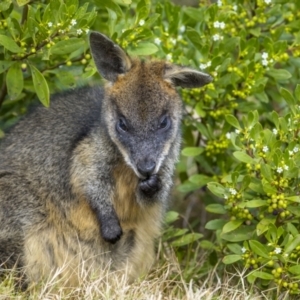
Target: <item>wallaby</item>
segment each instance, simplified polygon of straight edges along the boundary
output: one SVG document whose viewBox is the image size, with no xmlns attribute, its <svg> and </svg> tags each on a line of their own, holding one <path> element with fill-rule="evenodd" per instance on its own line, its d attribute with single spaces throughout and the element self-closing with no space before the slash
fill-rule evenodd
<svg viewBox="0 0 300 300">
<path fill-rule="evenodd" d="M 0 152 L 0 266 L 8 268 L 23 267 L 27 280 L 35 282 L 49 275 L 52 271 L 66 266 L 66 274 L 71 275 L 83 265 L 88 269 L 99 270 L 110 261 L 112 270 L 120 270 L 126 267 L 129 278 L 133 279 L 147 271 L 153 262 L 155 239 L 159 234 L 171 187 L 175 163 L 178 158 L 181 140 L 180 125 L 182 114 L 182 103 L 175 87 L 191 88 L 203 86 L 211 81 L 211 76 L 190 68 L 157 61 L 146 62 L 131 58 L 115 43 L 100 33 L 92 32 L 90 36 L 90 48 L 98 72 L 109 82 L 103 87 L 87 87 L 60 94 L 53 97 L 50 108 L 39 107 L 13 127 L 1 143 Z"/>
</svg>

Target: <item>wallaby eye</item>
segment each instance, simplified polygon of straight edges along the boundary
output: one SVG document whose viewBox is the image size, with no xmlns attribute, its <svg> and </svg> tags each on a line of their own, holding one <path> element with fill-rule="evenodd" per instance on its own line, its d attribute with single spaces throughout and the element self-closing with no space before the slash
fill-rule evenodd
<svg viewBox="0 0 300 300">
<path fill-rule="evenodd" d="M 117 130 L 122 133 L 123 132 L 127 132 L 128 130 L 128 128 L 126 122 L 124 118 L 120 118 L 117 124 Z"/>
<path fill-rule="evenodd" d="M 164 116 L 161 120 L 159 126 L 159 128 L 157 129 L 164 130 L 165 130 L 169 128 L 171 123 L 169 118 L 166 116 Z"/>
</svg>

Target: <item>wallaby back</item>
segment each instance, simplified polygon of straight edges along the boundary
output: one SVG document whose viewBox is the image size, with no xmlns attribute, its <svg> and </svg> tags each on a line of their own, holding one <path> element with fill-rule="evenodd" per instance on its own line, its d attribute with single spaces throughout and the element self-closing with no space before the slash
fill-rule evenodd
<svg viewBox="0 0 300 300">
<path fill-rule="evenodd" d="M 97 87 L 79 89 L 53 97 L 50 108 L 39 108 L 18 123 L 1 143 L 0 158 L 0 263 L 10 268 L 15 265 L 23 267 L 29 281 L 37 281 L 60 269 L 66 283 L 75 284 L 82 269 L 100 273 L 108 263 L 113 270 L 126 270 L 130 280 L 147 271 L 153 262 L 154 254 L 154 242 L 159 233 L 171 186 L 175 163 L 178 159 L 181 138 L 180 125 L 182 114 L 181 100 L 174 86 L 191 87 L 202 86 L 212 80 L 208 75 L 189 68 L 156 61 L 146 62 L 132 59 L 117 45 L 100 33 L 93 32 L 90 36 L 91 51 L 98 71 L 108 81 L 104 89 Z"/>
</svg>

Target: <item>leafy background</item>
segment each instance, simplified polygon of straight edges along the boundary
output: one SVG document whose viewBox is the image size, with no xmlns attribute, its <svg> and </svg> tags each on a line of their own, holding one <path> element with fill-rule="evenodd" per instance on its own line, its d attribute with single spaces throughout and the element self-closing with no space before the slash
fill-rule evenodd
<svg viewBox="0 0 300 300">
<path fill-rule="evenodd" d="M 108 35 L 133 56 L 149 56 L 200 69 L 214 76 L 214 82 L 201 89 L 180 90 L 185 106 L 185 117 L 182 124 L 184 140 L 181 160 L 177 167 L 177 188 L 174 194 L 176 211 L 169 212 L 166 219 L 167 226 L 163 238 L 163 247 L 172 247 L 183 268 L 183 277 L 187 280 L 204 277 L 215 264 L 220 272 L 233 268 L 246 271 L 248 281 L 262 291 L 273 287 L 274 295 L 283 292 L 299 295 L 300 217 L 299 175 L 300 159 L 300 94 L 299 77 L 300 55 L 300 1 L 270 0 L 245 1 L 241 0 L 198 1 L 196 6 L 175 5 L 169 1 L 105 0 L 51 0 L 40 1 L 18 0 L 1 0 L 0 7 L 0 136 L 27 111 L 29 105 L 39 100 L 45 106 L 50 106 L 50 94 L 88 84 L 95 84 L 101 81 L 90 55 L 87 37 L 89 30 L 96 30 Z M 201 251 L 208 251 L 209 259 L 203 264 L 198 264 Z"/>
</svg>

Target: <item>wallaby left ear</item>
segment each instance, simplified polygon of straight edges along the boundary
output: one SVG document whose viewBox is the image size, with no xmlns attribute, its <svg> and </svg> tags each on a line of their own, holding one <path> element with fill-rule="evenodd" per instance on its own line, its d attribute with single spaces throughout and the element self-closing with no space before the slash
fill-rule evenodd
<svg viewBox="0 0 300 300">
<path fill-rule="evenodd" d="M 99 73 L 106 79 L 112 82 L 116 80 L 118 75 L 126 73 L 131 67 L 131 61 L 127 54 L 116 44 L 106 36 L 100 33 L 96 32 L 91 32 L 90 37 L 89 35 L 91 53 Z"/>
<path fill-rule="evenodd" d="M 194 88 L 201 87 L 211 82 L 212 81 L 212 77 L 211 76 L 207 74 L 187 67 L 183 67 L 175 65 L 168 64 L 167 66 L 166 64 L 165 70 L 164 79 L 170 82 L 176 86 L 180 86 L 184 88 Z"/>
</svg>

